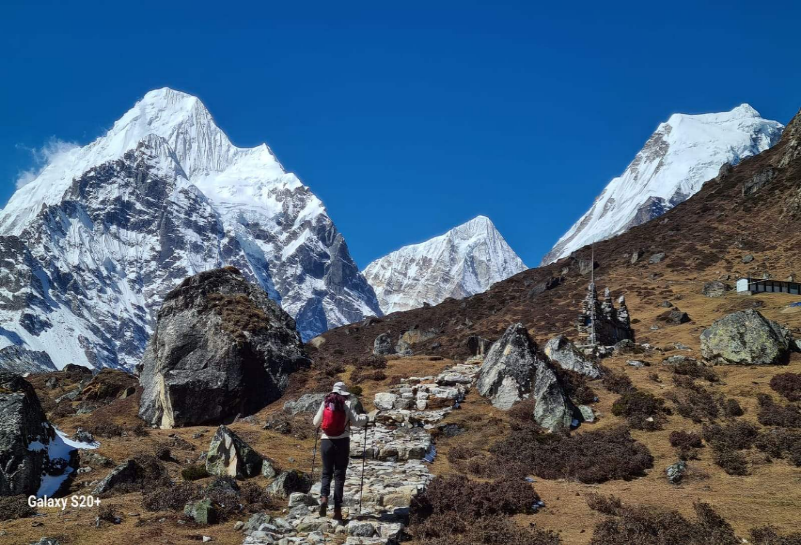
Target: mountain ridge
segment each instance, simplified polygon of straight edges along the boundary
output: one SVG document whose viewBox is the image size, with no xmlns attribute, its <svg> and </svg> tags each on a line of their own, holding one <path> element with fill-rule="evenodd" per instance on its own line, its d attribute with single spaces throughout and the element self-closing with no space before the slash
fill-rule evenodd
<svg viewBox="0 0 801 545">
<path fill-rule="evenodd" d="M 524 270 L 526 266 L 508 244 L 488 217 L 480 215 L 424 242 L 405 246 L 371 262 L 362 272 L 375 291 L 382 310 L 385 314 L 401 310 L 407 310 L 429 304 L 437 304 L 449 297 L 460 298 L 484 291 L 494 283 Z"/>
<path fill-rule="evenodd" d="M 742 104 L 728 112 L 705 114 L 673 114 L 667 121 L 660 124 L 622 174 L 610 181 L 586 213 L 581 216 L 542 259 L 542 266 L 569 254 L 584 245 L 613 236 L 661 215 L 699 190 L 703 183 L 715 176 L 724 164 L 736 164 L 771 147 L 777 142 L 783 128 L 780 123 L 763 119 L 755 109 L 747 104 Z"/>
</svg>

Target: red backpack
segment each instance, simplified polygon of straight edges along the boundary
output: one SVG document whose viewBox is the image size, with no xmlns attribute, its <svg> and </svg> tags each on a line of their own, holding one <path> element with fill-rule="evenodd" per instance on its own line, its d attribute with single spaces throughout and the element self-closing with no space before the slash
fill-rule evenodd
<svg viewBox="0 0 801 545">
<path fill-rule="evenodd" d="M 346 401 L 346 397 L 333 392 L 327 395 L 324 401 L 324 407 L 323 418 L 321 427 L 324 433 L 329 437 L 334 437 L 344 434 L 347 420 L 347 414 L 345 405 Z"/>
</svg>

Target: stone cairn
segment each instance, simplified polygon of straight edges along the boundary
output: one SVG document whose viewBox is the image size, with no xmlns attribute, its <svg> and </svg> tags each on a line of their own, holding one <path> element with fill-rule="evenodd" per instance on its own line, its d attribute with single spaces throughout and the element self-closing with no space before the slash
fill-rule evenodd
<svg viewBox="0 0 801 545">
<path fill-rule="evenodd" d="M 578 316 L 577 323 L 579 341 L 578 346 L 586 352 L 592 352 L 604 355 L 606 347 L 611 346 L 624 339 L 634 339 L 634 334 L 630 324 L 630 315 L 625 301 L 625 297 L 621 295 L 618 300 L 619 307 L 615 308 L 609 288 L 605 288 L 603 300 L 599 301 L 598 294 L 594 283 L 590 283 Z M 593 316 L 594 318 L 594 331 L 593 328 Z"/>
<path fill-rule="evenodd" d="M 289 496 L 289 511 L 286 516 L 272 519 L 264 513 L 255 514 L 245 526 L 245 545 L 316 543 L 344 543 L 348 545 L 394 544 L 398 542 L 408 516 L 412 499 L 427 487 L 433 477 L 427 464 L 433 461 L 436 451 L 430 433 L 463 400 L 473 384 L 480 368 L 480 358 L 447 368 L 437 376 L 409 377 L 389 391 L 376 394 L 374 404 L 381 411 L 374 426 L 368 429 L 366 449 L 364 432 L 355 428 L 351 430 L 351 459 L 345 484 L 343 511 L 347 514 L 346 525 L 338 525 L 330 518 L 321 518 L 316 514 L 321 483 L 313 484 L 310 494 L 294 493 Z M 443 408 L 429 408 L 432 398 L 446 399 L 449 406 Z M 362 479 L 362 455 L 366 452 L 363 495 L 358 497 Z"/>
</svg>

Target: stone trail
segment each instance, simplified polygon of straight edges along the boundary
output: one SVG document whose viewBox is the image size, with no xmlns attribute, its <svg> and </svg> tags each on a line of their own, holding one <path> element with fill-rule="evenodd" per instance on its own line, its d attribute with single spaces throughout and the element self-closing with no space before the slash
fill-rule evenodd
<svg viewBox="0 0 801 545">
<path fill-rule="evenodd" d="M 316 514 L 321 483 L 316 483 L 309 494 L 295 493 L 289 497 L 289 511 L 284 517 L 274 518 L 262 513 L 253 516 L 244 529 L 247 536 L 243 545 L 318 543 L 343 543 L 350 545 L 392 544 L 397 542 L 408 515 L 412 499 L 425 488 L 433 478 L 425 459 L 433 459 L 434 446 L 429 432 L 452 411 L 452 407 L 428 409 L 433 397 L 460 403 L 471 388 L 481 365 L 468 362 L 449 367 L 437 376 L 410 377 L 388 391 L 376 394 L 375 405 L 382 410 L 374 427 L 368 429 L 367 446 L 364 450 L 364 432 L 354 428 L 351 434 L 351 462 L 346 479 L 343 509 L 346 516 L 346 525 L 338 525 L 330 518 L 321 518 Z M 361 513 L 359 509 L 359 492 L 362 475 L 362 455 L 366 451 Z"/>
</svg>

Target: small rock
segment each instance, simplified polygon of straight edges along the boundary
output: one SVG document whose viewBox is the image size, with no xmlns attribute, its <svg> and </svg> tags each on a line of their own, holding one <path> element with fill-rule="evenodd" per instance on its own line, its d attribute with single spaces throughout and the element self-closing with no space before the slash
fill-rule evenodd
<svg viewBox="0 0 801 545">
<path fill-rule="evenodd" d="M 672 484 L 677 484 L 681 481 L 683 477 L 686 472 L 686 463 L 683 461 L 679 461 L 667 468 L 666 471 L 668 481 Z"/>
<path fill-rule="evenodd" d="M 750 263 L 754 260 L 754 256 L 751 254 L 747 254 L 742 257 L 742 262 L 745 264 Z"/>
<path fill-rule="evenodd" d="M 649 263 L 654 264 L 660 263 L 664 259 L 666 255 L 664 252 L 660 252 L 652 255 L 649 260 Z"/>
<path fill-rule="evenodd" d="M 233 529 L 235 530 L 233 531 L 238 531 L 242 530 L 244 526 L 244 522 L 242 521 L 237 521 L 234 525 Z"/>
<path fill-rule="evenodd" d="M 194 502 L 187 503 L 184 509 L 184 514 L 199 524 L 213 524 L 217 522 L 217 510 L 210 499 L 204 499 Z"/>
<path fill-rule="evenodd" d="M 647 367 L 645 366 L 650 366 L 650 363 L 640 360 L 627 360 L 626 364 L 633 367 L 638 368 Z"/>
</svg>

